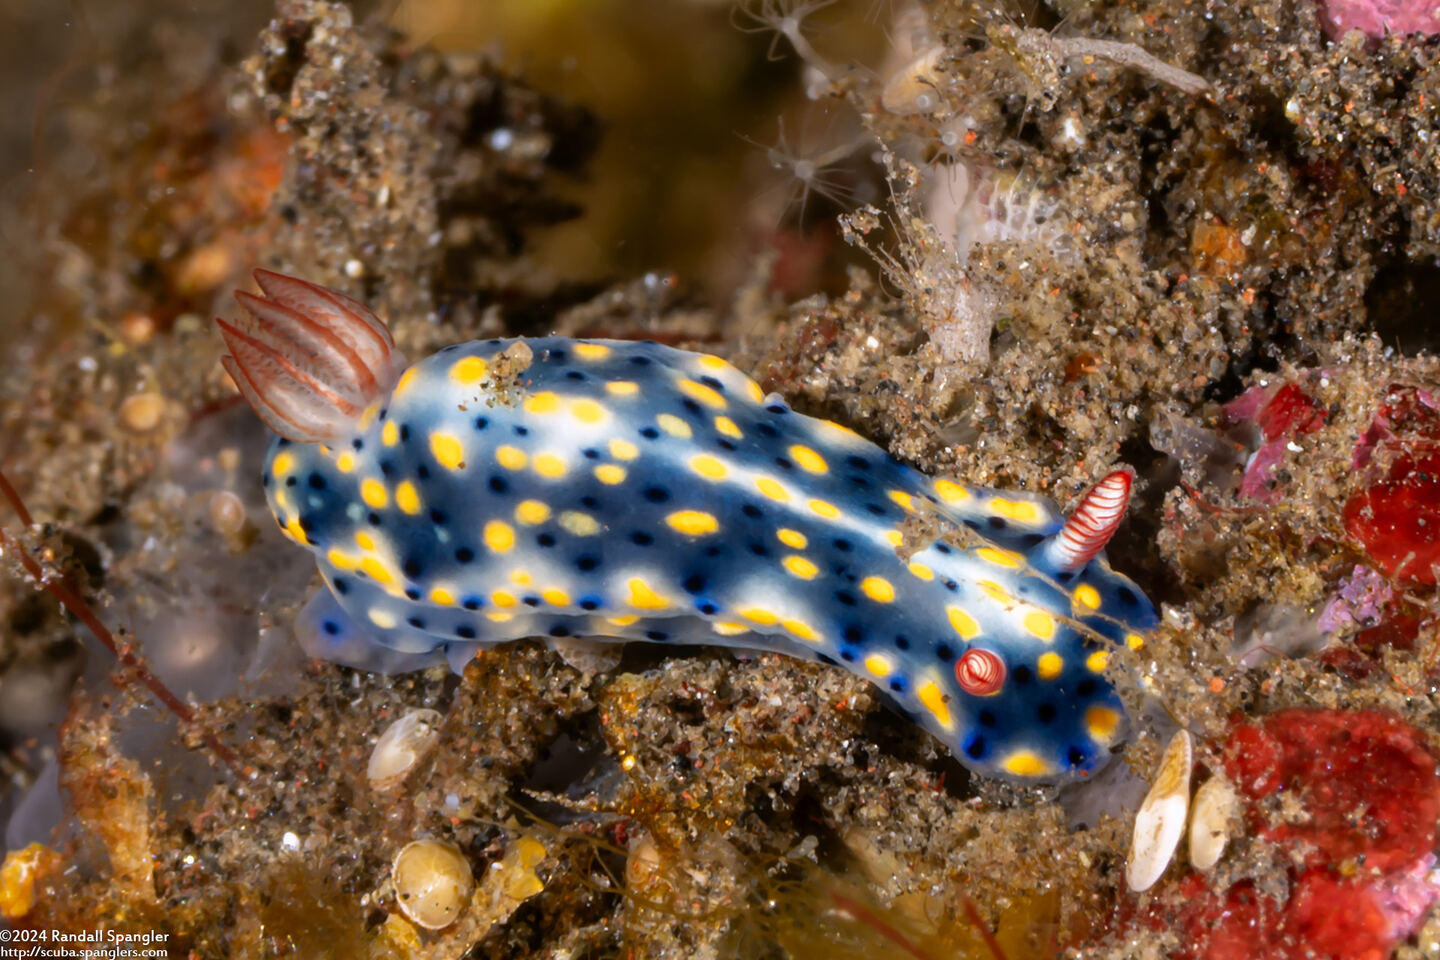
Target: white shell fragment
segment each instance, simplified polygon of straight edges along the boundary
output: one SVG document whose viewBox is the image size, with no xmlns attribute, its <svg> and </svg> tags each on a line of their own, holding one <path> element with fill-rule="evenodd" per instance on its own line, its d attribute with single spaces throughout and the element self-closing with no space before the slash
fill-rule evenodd
<svg viewBox="0 0 1440 960">
<path fill-rule="evenodd" d="M 438 740 L 442 717 L 439 712 L 429 709 L 416 709 L 408 712 L 389 726 L 378 739 L 368 762 L 367 777 L 372 788 L 378 791 L 385 791 L 400 784 L 418 762 L 433 748 Z"/>
<path fill-rule="evenodd" d="M 1189 832 L 1189 858 L 1192 866 L 1198 871 L 1204 872 L 1213 868 L 1223 854 L 1230 835 L 1231 825 L 1235 823 L 1238 815 L 1238 797 L 1231 783 L 1223 777 L 1217 776 L 1208 780 L 1197 789 L 1193 800 Z"/>
<path fill-rule="evenodd" d="M 400 850 L 393 863 L 392 878 L 398 905 L 405 917 L 418 926 L 433 930 L 443 929 L 457 918 L 468 903 L 474 890 L 474 877 L 469 863 L 458 849 L 450 844 L 434 840 L 418 840 L 410 843 Z"/>
<path fill-rule="evenodd" d="M 1136 816 L 1130 857 L 1126 866 L 1126 881 L 1131 890 L 1138 892 L 1148 889 L 1163 875 L 1186 828 L 1189 799 L 1189 782 L 1192 763 L 1192 742 L 1189 733 L 1182 729 L 1174 735 L 1165 750 L 1155 779 Z"/>
</svg>

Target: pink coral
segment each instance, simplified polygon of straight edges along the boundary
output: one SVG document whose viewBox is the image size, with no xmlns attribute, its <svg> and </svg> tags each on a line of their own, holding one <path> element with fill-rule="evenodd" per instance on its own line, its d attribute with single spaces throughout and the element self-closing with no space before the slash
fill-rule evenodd
<svg viewBox="0 0 1440 960">
<path fill-rule="evenodd" d="M 1372 38 L 1378 39 L 1390 33 L 1435 35 L 1440 32 L 1440 8 L 1431 0 L 1326 0 L 1321 6 L 1321 21 L 1327 33 L 1337 39 L 1352 30 L 1359 29 Z"/>
</svg>

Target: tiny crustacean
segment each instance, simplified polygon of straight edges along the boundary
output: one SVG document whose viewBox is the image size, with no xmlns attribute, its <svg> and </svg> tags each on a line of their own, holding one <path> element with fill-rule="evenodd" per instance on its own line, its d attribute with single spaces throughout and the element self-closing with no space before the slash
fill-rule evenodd
<svg viewBox="0 0 1440 960">
<path fill-rule="evenodd" d="M 1103 672 L 1115 644 L 1138 646 L 1155 621 L 1153 606 L 1131 581 L 1110 568 L 1101 551 L 1123 517 L 1133 479 L 1128 469 L 1109 474 L 1086 494 L 1068 520 L 1043 496 L 970 487 L 918 473 L 842 425 L 797 414 L 726 361 L 649 342 L 547 338 L 478 341 L 450 346 L 409 367 L 381 321 L 349 297 L 297 279 L 257 270 L 262 296 L 236 294 L 247 316 L 217 323 L 231 354 L 222 361 L 251 406 L 278 433 L 264 466 L 263 487 L 281 530 L 314 553 L 326 586 L 300 616 L 296 633 L 310 654 L 364 669 L 397 672 L 448 661 L 457 669 L 484 646 L 530 637 L 715 644 L 769 650 L 844 666 L 876 684 L 899 710 L 939 737 L 963 763 L 980 773 L 1023 781 L 1058 781 L 1088 775 L 1105 763 L 1126 726 L 1121 702 Z M 966 532 L 960 543 L 906 544 L 905 524 L 921 513 Z"/>
</svg>

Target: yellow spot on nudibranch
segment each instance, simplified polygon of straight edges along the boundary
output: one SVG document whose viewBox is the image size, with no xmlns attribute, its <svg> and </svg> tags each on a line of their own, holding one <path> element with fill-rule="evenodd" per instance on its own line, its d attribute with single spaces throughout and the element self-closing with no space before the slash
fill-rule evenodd
<svg viewBox="0 0 1440 960">
<path fill-rule="evenodd" d="M 909 493 L 899 490 L 891 490 L 888 494 L 890 499 L 905 510 L 910 511 L 914 509 L 913 504 L 913 498 Z"/>
<path fill-rule="evenodd" d="M 1133 650 L 1140 650 L 1145 644 L 1144 638 L 1137 634 L 1132 633 L 1126 636 L 1125 641 L 1128 647 Z"/>
<path fill-rule="evenodd" d="M 764 608 L 753 608 L 739 612 L 743 618 L 762 625 L 773 625 L 779 622 L 779 618 L 776 614 L 769 610 Z"/>
<path fill-rule="evenodd" d="M 764 394 L 760 387 L 754 380 L 746 377 L 746 386 L 747 392 L 751 400 L 756 403 L 762 402 L 764 398 Z"/>
<path fill-rule="evenodd" d="M 991 580 L 986 579 L 976 582 L 979 588 L 999 604 L 1010 606 L 1015 602 L 1013 597 L 1002 586 Z"/>
<path fill-rule="evenodd" d="M 1086 711 L 1085 722 L 1089 733 L 1095 740 L 1106 745 L 1113 737 L 1120 724 L 1120 716 L 1117 711 L 1103 706 L 1092 706 Z"/>
<path fill-rule="evenodd" d="M 724 359 L 714 355 L 709 354 L 699 355 L 698 362 L 701 366 L 712 371 L 722 371 L 729 367 L 729 363 Z"/>
<path fill-rule="evenodd" d="M 553 606 L 561 607 L 570 605 L 570 596 L 563 590 L 556 588 L 549 588 L 542 591 L 541 595 L 545 602 Z"/>
<path fill-rule="evenodd" d="M 553 413 L 560 409 L 561 401 L 558 395 L 550 391 L 543 391 L 528 398 L 524 404 L 524 410 L 530 414 L 543 415 Z"/>
<path fill-rule="evenodd" d="M 357 424 L 357 430 L 362 433 L 368 430 L 373 423 L 380 409 L 380 402 L 377 400 L 369 405 L 363 412 Z"/>
<path fill-rule="evenodd" d="M 396 486 L 395 497 L 397 506 L 405 513 L 411 515 L 418 514 L 421 509 L 421 502 L 415 486 L 410 481 L 403 481 Z"/>
<path fill-rule="evenodd" d="M 950 480 L 942 479 L 934 482 L 934 490 L 939 497 L 947 502 L 955 502 L 967 499 L 971 496 L 968 490 Z"/>
<path fill-rule="evenodd" d="M 782 564 L 791 575 L 807 580 L 815 577 L 818 572 L 818 568 L 814 563 L 803 557 L 791 555 L 783 559 Z"/>
<path fill-rule="evenodd" d="M 1054 619 L 1048 614 L 1039 610 L 1032 610 L 1024 615 L 1023 622 L 1024 628 L 1039 640 L 1048 641 L 1053 638 L 1056 627 Z"/>
<path fill-rule="evenodd" d="M 346 451 L 339 456 L 335 462 L 336 469 L 342 473 L 348 473 L 352 472 L 356 464 L 356 460 L 352 452 Z"/>
<path fill-rule="evenodd" d="M 397 622 L 393 614 L 387 611 L 377 608 L 371 608 L 368 612 L 369 619 L 377 626 L 383 629 L 391 629 L 395 627 Z"/>
<path fill-rule="evenodd" d="M 513 619 L 513 615 L 502 611 L 491 611 L 486 613 L 486 617 L 493 622 L 507 622 Z"/>
<path fill-rule="evenodd" d="M 947 611 L 950 624 L 957 634 L 967 641 L 979 635 L 980 631 L 978 623 L 968 612 L 957 606 L 948 606 Z"/>
<path fill-rule="evenodd" d="M 495 454 L 497 462 L 503 467 L 510 470 L 519 470 L 524 468 L 528 461 L 527 455 L 516 447 L 509 445 L 503 445 L 497 449 Z"/>
<path fill-rule="evenodd" d="M 1019 554 L 1006 550 L 990 547 L 982 547 L 975 551 L 978 557 L 993 564 L 1009 568 L 1019 568 L 1023 561 Z"/>
<path fill-rule="evenodd" d="M 669 600 L 654 591 L 643 579 L 636 577 L 629 580 L 627 584 L 630 592 L 630 604 L 638 608 L 648 610 L 658 610 L 668 608 Z"/>
<path fill-rule="evenodd" d="M 572 402 L 570 409 L 571 415 L 583 423 L 592 424 L 602 421 L 606 415 L 606 409 L 596 401 L 589 399 L 579 399 Z"/>
<path fill-rule="evenodd" d="M 373 556 L 365 556 L 360 563 L 360 569 L 377 582 L 383 585 L 388 585 L 393 583 L 395 579 L 393 573 L 377 558 Z"/>
<path fill-rule="evenodd" d="M 453 593 L 448 589 L 441 587 L 435 587 L 430 590 L 429 597 L 432 602 L 444 606 L 452 606 L 456 604 L 456 599 Z"/>
<path fill-rule="evenodd" d="M 551 453 L 539 453 L 533 459 L 533 469 L 542 476 L 553 479 L 563 477 L 566 472 L 566 465 L 561 458 Z"/>
<path fill-rule="evenodd" d="M 911 574 L 924 581 L 932 581 L 935 576 L 934 571 L 926 565 L 918 562 L 913 561 L 908 564 L 908 569 Z"/>
<path fill-rule="evenodd" d="M 291 517 L 286 523 L 285 528 L 286 532 L 293 540 L 302 545 L 308 545 L 309 541 L 300 524 L 298 517 Z"/>
<path fill-rule="evenodd" d="M 272 471 L 277 477 L 286 475 L 294 469 L 294 456 L 288 450 L 277 455 L 272 462 Z"/>
<path fill-rule="evenodd" d="M 333 566 L 343 571 L 353 571 L 358 567 L 359 561 L 355 558 L 335 548 L 331 548 L 326 555 L 327 561 Z"/>
<path fill-rule="evenodd" d="M 840 515 L 840 511 L 835 505 L 823 500 L 817 499 L 811 499 L 808 503 L 809 508 L 818 515 L 830 519 L 834 519 Z"/>
<path fill-rule="evenodd" d="M 546 504 L 537 500 L 526 500 L 518 504 L 515 510 L 515 517 L 518 522 L 525 525 L 536 525 L 544 522 L 551 516 L 551 508 Z"/>
<path fill-rule="evenodd" d="M 698 536 L 714 533 L 718 528 L 718 522 L 713 515 L 702 511 L 686 510 L 672 513 L 666 517 L 667 524 L 677 532 L 692 536 Z"/>
<path fill-rule="evenodd" d="M 576 511 L 563 511 L 558 518 L 558 522 L 563 529 L 575 536 L 590 536 L 599 532 L 601 526 L 595 518 L 587 514 Z"/>
<path fill-rule="evenodd" d="M 864 665 L 869 672 L 874 676 L 879 677 L 885 677 L 889 675 L 893 669 L 888 659 L 879 655 L 870 655 L 865 658 Z"/>
<path fill-rule="evenodd" d="M 723 409 L 727 408 L 727 402 L 719 392 L 708 386 L 689 379 L 682 379 L 677 382 L 678 390 L 688 397 L 716 409 Z"/>
<path fill-rule="evenodd" d="M 609 444 L 609 450 L 612 456 L 620 460 L 631 460 L 637 458 L 639 453 L 637 446 L 630 442 L 617 438 L 611 440 Z"/>
<path fill-rule="evenodd" d="M 533 581 L 533 576 L 525 569 L 518 568 L 510 571 L 509 575 L 511 582 L 521 586 L 529 586 Z"/>
<path fill-rule="evenodd" d="M 735 423 L 729 418 L 725 416 L 717 416 L 714 420 L 715 430 L 723 435 L 738 439 L 743 438 L 743 433 Z"/>
<path fill-rule="evenodd" d="M 1096 674 L 1101 673 L 1107 668 L 1109 655 L 1107 651 L 1096 651 L 1088 656 L 1085 662 L 1088 669 Z"/>
<path fill-rule="evenodd" d="M 618 396 L 633 395 L 639 391 L 639 385 L 632 381 L 611 381 L 606 383 L 606 389 L 610 394 Z"/>
<path fill-rule="evenodd" d="M 706 453 L 690 458 L 689 465 L 692 470 L 709 479 L 720 480 L 727 476 L 729 469 L 718 459 Z"/>
<path fill-rule="evenodd" d="M 797 620 L 787 619 L 782 621 L 781 625 L 789 632 L 800 639 L 811 642 L 818 642 L 820 637 L 809 625 Z"/>
<path fill-rule="evenodd" d="M 372 478 L 367 478 L 362 483 L 360 489 L 362 500 L 369 506 L 375 509 L 384 508 L 388 503 L 388 492 L 382 483 Z"/>
<path fill-rule="evenodd" d="M 392 399 L 398 399 L 413 383 L 419 373 L 418 366 L 411 366 L 402 375 L 392 391 Z"/>
<path fill-rule="evenodd" d="M 638 622 L 640 618 L 635 615 L 622 615 L 614 617 L 607 618 L 606 622 L 612 625 L 622 627 L 632 625 Z"/>
<path fill-rule="evenodd" d="M 1013 775 L 1031 777 L 1045 775 L 1049 770 L 1049 766 L 1034 752 L 1021 750 L 1013 753 L 1003 761 L 1002 768 Z"/>
<path fill-rule="evenodd" d="M 903 545 L 904 537 L 901 531 L 897 529 L 892 529 L 886 533 L 886 539 L 893 547 L 899 547 Z"/>
<path fill-rule="evenodd" d="M 989 503 L 989 508 L 991 512 L 999 516 L 1021 521 L 1032 521 L 1038 518 L 1040 512 L 1034 503 L 1026 501 L 1015 501 L 1000 497 L 995 497 Z"/>
<path fill-rule="evenodd" d="M 917 687 L 917 695 L 921 702 L 931 713 L 939 724 L 947 730 L 953 728 L 953 720 L 947 705 L 945 696 L 938 685 L 932 681 L 927 680 Z"/>
<path fill-rule="evenodd" d="M 604 464 L 594 468 L 594 474 L 599 481 L 608 485 L 616 485 L 622 483 L 628 474 L 625 468 L 612 464 Z"/>
<path fill-rule="evenodd" d="M 860 588 L 869 598 L 877 602 L 888 603 L 894 600 L 895 592 L 892 584 L 884 578 L 872 576 L 861 581 Z"/>
<path fill-rule="evenodd" d="M 804 549 L 808 544 L 808 538 L 801 532 L 788 528 L 781 528 L 776 534 L 778 539 L 783 543 L 795 549 Z"/>
<path fill-rule="evenodd" d="M 573 347 L 574 353 L 583 360 L 600 360 L 609 356 L 611 352 L 609 347 L 601 344 L 583 343 L 576 343 Z"/>
<path fill-rule="evenodd" d="M 782 484 L 772 478 L 766 477 L 756 479 L 756 487 L 765 496 L 773 500 L 783 502 L 789 499 L 789 493 Z"/>
<path fill-rule="evenodd" d="M 828 464 L 822 456 L 811 448 L 799 444 L 790 446 L 789 453 L 792 459 L 806 471 L 817 474 L 823 474 L 828 472 Z"/>
<path fill-rule="evenodd" d="M 687 422 L 680 418 L 671 414 L 665 413 L 656 417 L 657 424 L 663 431 L 672 436 L 684 439 L 693 436 L 693 431 Z"/>
<path fill-rule="evenodd" d="M 497 606 L 504 608 L 510 608 L 515 606 L 517 601 L 513 594 L 507 591 L 497 590 L 491 593 L 491 601 Z"/>
<path fill-rule="evenodd" d="M 513 548 L 515 541 L 515 535 L 512 527 L 502 521 L 492 520 L 485 524 L 482 536 L 484 544 L 494 552 L 501 553 L 506 552 Z"/>
<path fill-rule="evenodd" d="M 748 633 L 750 632 L 749 628 L 742 624 L 726 621 L 718 621 L 712 624 L 712 629 L 717 633 L 723 636 L 733 636 Z"/>
<path fill-rule="evenodd" d="M 362 530 L 355 533 L 355 540 L 358 546 L 367 551 L 373 551 L 377 549 L 377 545 L 372 535 L 366 531 Z"/>
<path fill-rule="evenodd" d="M 1064 664 L 1063 658 L 1053 652 L 1046 652 L 1037 659 L 1037 674 L 1043 680 L 1052 680 L 1062 672 Z"/>
<path fill-rule="evenodd" d="M 445 432 L 438 431 L 430 434 L 430 448 L 433 456 L 441 465 L 451 470 L 457 470 L 465 466 L 464 458 L 465 454 L 464 448 L 459 439 L 453 435 Z"/>
<path fill-rule="evenodd" d="M 399 431 L 398 424 L 392 420 L 386 422 L 385 426 L 382 428 L 381 437 L 383 445 L 390 447 L 395 446 L 399 441 Z"/>
<path fill-rule="evenodd" d="M 461 385 L 470 386 L 476 384 L 488 374 L 488 366 L 484 360 L 478 357 L 471 356 L 463 358 L 452 365 L 449 372 L 450 378 Z"/>
<path fill-rule="evenodd" d="M 1092 585 L 1083 584 L 1074 589 L 1073 596 L 1076 603 L 1091 610 L 1098 609 L 1102 601 L 1097 591 Z"/>
</svg>

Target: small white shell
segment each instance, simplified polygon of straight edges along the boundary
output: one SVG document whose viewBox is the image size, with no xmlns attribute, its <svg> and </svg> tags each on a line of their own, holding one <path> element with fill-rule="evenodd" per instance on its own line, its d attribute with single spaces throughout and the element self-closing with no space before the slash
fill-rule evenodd
<svg viewBox="0 0 1440 960">
<path fill-rule="evenodd" d="M 1136 816 L 1130 857 L 1126 866 L 1126 881 L 1131 890 L 1138 892 L 1148 889 L 1163 875 L 1186 828 L 1189 799 L 1189 782 L 1192 763 L 1192 743 L 1189 733 L 1181 728 L 1172 738 L 1162 756 L 1160 766 L 1151 787 Z"/>
<path fill-rule="evenodd" d="M 458 848 L 444 842 L 433 840 L 419 840 L 407 844 L 396 856 L 391 870 L 397 903 L 402 913 L 414 924 L 432 930 L 439 930 L 447 926 L 457 918 L 469 902 L 474 890 L 474 879 L 470 865 Z"/>
<path fill-rule="evenodd" d="M 1189 831 L 1189 860 L 1197 871 L 1205 872 L 1213 868 L 1223 854 L 1239 809 L 1238 796 L 1229 781 L 1218 775 L 1204 782 L 1197 790 L 1193 799 Z"/>
<path fill-rule="evenodd" d="M 389 726 L 378 739 L 368 762 L 367 777 L 373 789 L 383 791 L 393 788 L 403 781 L 416 764 L 433 748 L 438 739 L 442 717 L 439 712 L 429 709 L 417 709 L 408 712 Z"/>
</svg>

